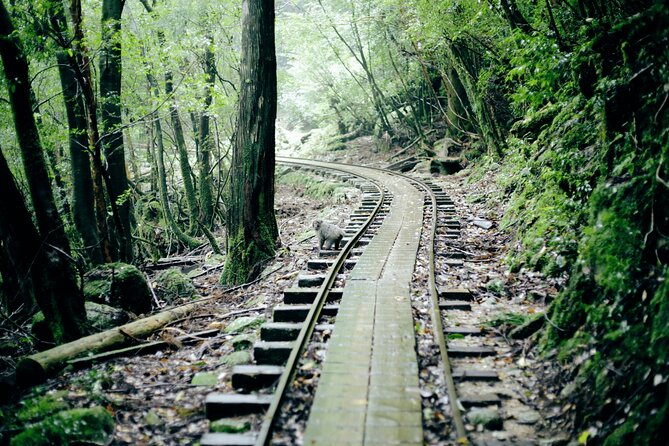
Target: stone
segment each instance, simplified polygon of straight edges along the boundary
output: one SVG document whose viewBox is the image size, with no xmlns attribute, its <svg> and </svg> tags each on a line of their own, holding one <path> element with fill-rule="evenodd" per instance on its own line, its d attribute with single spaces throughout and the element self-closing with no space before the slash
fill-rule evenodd
<svg viewBox="0 0 669 446">
<path fill-rule="evenodd" d="M 93 302 L 84 302 L 89 323 L 95 332 L 104 331 L 111 328 L 122 325 L 130 320 L 130 316 L 126 311 L 106 305 Z"/>
<path fill-rule="evenodd" d="M 185 298 L 190 299 L 196 295 L 196 290 L 191 280 L 177 268 L 171 268 L 160 273 L 154 280 L 156 295 L 168 304 L 172 304 L 177 298 Z"/>
<path fill-rule="evenodd" d="M 245 350 L 249 349 L 255 341 L 255 336 L 251 334 L 241 334 L 236 336 L 230 341 L 236 351 Z"/>
<path fill-rule="evenodd" d="M 197 372 L 193 377 L 191 381 L 191 385 L 204 386 L 216 386 L 218 379 L 218 373 L 214 372 Z"/>
<path fill-rule="evenodd" d="M 492 228 L 493 224 L 492 222 L 484 219 L 480 219 L 476 218 L 471 223 L 476 226 L 487 230 L 491 228 Z"/>
<path fill-rule="evenodd" d="M 487 408 L 476 408 L 468 412 L 467 417 L 470 423 L 475 425 L 479 425 L 488 430 L 501 430 L 503 427 L 503 420 L 498 410 Z"/>
<path fill-rule="evenodd" d="M 142 314 L 150 312 L 152 308 L 153 295 L 144 275 L 141 271 L 132 265 L 121 263 L 110 263 L 97 266 L 86 274 L 84 278 L 84 294 L 86 300 L 126 310 L 136 314 Z"/>
<path fill-rule="evenodd" d="M 537 423 L 541 418 L 540 412 L 530 409 L 522 410 L 514 413 L 514 416 L 518 423 L 521 424 L 529 425 Z"/>
<path fill-rule="evenodd" d="M 250 352 L 246 350 L 233 352 L 222 357 L 219 362 L 220 365 L 231 366 L 246 364 L 250 364 L 252 359 Z"/>
<path fill-rule="evenodd" d="M 225 333 L 240 333 L 253 328 L 259 327 L 264 322 L 264 318 L 260 317 L 252 316 L 245 316 L 234 319 L 230 324 L 228 324 L 224 330 Z"/>
<path fill-rule="evenodd" d="M 144 423 L 148 425 L 149 426 L 158 426 L 162 424 L 162 422 L 161 418 L 155 410 L 151 409 L 144 415 L 143 419 Z"/>
</svg>

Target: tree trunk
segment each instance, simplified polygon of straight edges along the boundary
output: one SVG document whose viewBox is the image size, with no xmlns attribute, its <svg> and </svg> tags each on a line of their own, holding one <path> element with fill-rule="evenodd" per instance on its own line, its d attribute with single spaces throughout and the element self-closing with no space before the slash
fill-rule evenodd
<svg viewBox="0 0 669 446">
<path fill-rule="evenodd" d="M 198 209 L 196 195 L 192 177 L 192 171 L 189 162 L 182 124 L 175 98 L 171 98 L 170 114 L 172 126 L 174 131 L 180 166 L 188 208 L 189 224 L 191 232 L 197 229 L 197 223 Z M 172 72 L 165 72 L 165 89 L 168 97 L 173 94 L 173 79 Z"/>
<path fill-rule="evenodd" d="M 77 77 L 78 84 L 81 89 L 88 132 L 88 149 L 91 153 L 93 162 L 93 191 L 96 220 L 103 258 L 104 262 L 113 262 L 117 256 L 113 255 L 107 220 L 107 209 L 104 191 L 103 179 L 108 178 L 103 167 L 97 115 L 97 103 L 95 94 L 93 90 L 93 79 L 91 73 L 91 64 L 88 53 L 83 32 L 83 22 L 81 4 L 80 0 L 71 0 L 70 10 L 73 22 L 73 28 L 74 40 L 72 41 L 73 51 L 76 63 L 72 68 Z M 116 205 L 112 201 L 111 205 L 116 221 L 119 220 Z"/>
<path fill-rule="evenodd" d="M 100 264 L 103 260 L 96 220 L 94 206 L 93 183 L 88 148 L 88 133 L 84 106 L 82 98 L 79 94 L 79 85 L 72 67 L 76 67 L 76 62 L 64 49 L 57 53 L 58 67 L 66 110 L 69 130 L 69 149 L 71 161 L 73 193 L 73 215 L 75 225 L 84 242 L 87 255 L 93 264 Z"/>
<path fill-rule="evenodd" d="M 131 227 L 131 202 L 128 192 L 129 187 L 128 183 L 123 142 L 121 111 L 121 80 L 122 66 L 120 37 L 121 23 L 121 16 L 125 0 L 103 0 L 101 24 L 102 28 L 102 46 L 100 52 L 100 84 L 101 114 L 103 134 L 101 140 L 107 162 L 110 181 L 108 191 L 110 198 L 118 207 L 118 219 L 121 226 L 116 228 L 119 247 L 119 258 L 125 262 L 131 262 L 133 257 Z"/>
<path fill-rule="evenodd" d="M 221 281 L 230 284 L 244 282 L 259 275 L 265 263 L 273 257 L 278 240 L 278 229 L 274 213 L 275 122 L 277 93 L 276 80 L 276 64 L 274 34 L 274 0 L 244 0 L 242 6 L 243 15 L 242 34 L 242 53 L 240 70 L 241 82 L 237 127 L 232 160 L 230 186 L 231 198 L 227 217 L 228 255 Z"/>
<path fill-rule="evenodd" d="M 156 155 L 158 179 L 160 201 L 166 223 L 179 240 L 189 248 L 193 249 L 200 245 L 199 241 L 185 233 L 178 225 L 171 211 L 168 195 L 164 157 L 164 146 L 162 134 L 162 128 L 159 117 L 155 115 L 155 126 L 157 142 Z"/>
<path fill-rule="evenodd" d="M 211 225 L 213 221 L 213 204 L 212 182 L 210 160 L 212 143 L 211 145 L 209 108 L 212 102 L 212 90 L 214 87 L 216 71 L 213 49 L 213 38 L 208 36 L 208 44 L 205 49 L 204 61 L 207 78 L 207 85 L 205 89 L 205 107 L 200 117 L 198 138 L 199 144 L 199 168 L 200 172 L 199 181 L 200 213 L 200 221 L 206 226 Z"/>
<path fill-rule="evenodd" d="M 4 197 L 0 202 L 0 247 L 0 272 L 2 276 L 2 288 L 5 298 L 4 307 L 10 315 L 18 310 L 22 316 L 28 317 L 33 314 L 36 301 L 34 286 L 31 274 L 31 270 L 38 249 L 39 237 L 24 203 L 24 199 L 15 184 L 9 168 L 0 149 L 0 193 Z"/>
<path fill-rule="evenodd" d="M 33 283 L 37 288 L 35 295 L 57 343 L 78 338 L 86 332 L 86 315 L 83 296 L 78 289 L 75 274 L 70 267 L 69 244 L 62 222 L 56 208 L 33 112 L 27 60 L 19 47 L 15 31 L 4 3 L 0 1 L 0 52 L 7 80 L 9 97 L 26 176 L 41 237 L 35 237 L 35 233 L 27 234 L 30 238 L 20 240 L 28 250 L 33 243 L 38 243 L 39 255 L 33 268 Z M 6 220 L 21 212 L 22 201 L 3 157 L 0 175 L 4 182 L 1 194 L 3 206 L 9 206 L 0 212 Z M 29 219 L 23 226 L 33 225 Z"/>
</svg>

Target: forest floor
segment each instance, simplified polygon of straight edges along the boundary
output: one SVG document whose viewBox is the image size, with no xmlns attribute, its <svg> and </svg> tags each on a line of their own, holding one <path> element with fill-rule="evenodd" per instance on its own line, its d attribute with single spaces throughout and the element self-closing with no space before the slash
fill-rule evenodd
<svg viewBox="0 0 669 446">
<path fill-rule="evenodd" d="M 220 270 L 205 264 L 187 267 L 190 274 L 208 271 L 193 280 L 199 295 L 208 299 L 188 318 L 169 325 L 151 338 L 170 341 L 173 347 L 149 354 L 117 358 L 80 370 L 67 370 L 23 394 L 20 401 L 3 408 L 6 413 L 16 412 L 30 399 L 53 394 L 68 407 L 103 406 L 113 413 L 116 423 L 113 445 L 164 445 L 193 444 L 209 427 L 204 412 L 204 397 L 212 391 L 231 392 L 229 376 L 232 365 L 250 360 L 250 353 L 239 346 L 250 345 L 254 339 L 242 339 L 223 330 L 217 335 L 192 345 L 181 345 L 174 337 L 213 328 L 223 329 L 240 316 L 270 319 L 272 308 L 281 302 L 283 290 L 291 286 L 317 249 L 310 223 L 316 218 L 323 218 L 342 225 L 359 200 L 359 191 L 353 189 L 339 200 L 310 198 L 300 187 L 286 186 L 278 182 L 276 199 L 277 217 L 282 245 L 275 260 L 266 268 L 263 279 L 233 292 L 227 292 L 218 282 Z M 451 176 L 436 175 L 431 179 L 451 193 L 462 223 L 465 242 L 475 252 L 477 260 L 460 273 L 463 286 L 471 289 L 490 326 L 505 338 L 513 315 L 542 313 L 561 285 L 561 280 L 548 280 L 530 270 L 511 273 L 503 261 L 513 241 L 512 235 L 498 228 L 504 207 L 501 202 L 492 205 L 484 198 L 494 192 L 496 186 L 492 174 L 487 174 L 477 181 L 470 181 L 469 171 Z M 507 389 L 499 389 L 522 402 L 523 406 L 538 415 L 521 420 L 512 412 L 502 414 L 510 428 L 497 435 L 499 440 L 522 439 L 531 432 L 549 440 L 548 444 L 566 444 L 568 438 L 555 432 L 569 432 L 569 414 L 573 408 L 559 404 L 560 383 L 556 379 L 561 373 L 555 362 L 538 356 L 529 340 L 515 341 L 507 338 L 509 349 L 495 361 Z M 349 145 L 349 149 L 325 154 L 321 159 L 348 163 L 381 166 L 388 164 L 389 154 L 371 151 L 371 139 L 360 138 Z M 492 222 L 492 228 L 485 230 L 471 223 L 475 217 Z M 9 364 L 17 358 L 5 358 Z"/>
</svg>

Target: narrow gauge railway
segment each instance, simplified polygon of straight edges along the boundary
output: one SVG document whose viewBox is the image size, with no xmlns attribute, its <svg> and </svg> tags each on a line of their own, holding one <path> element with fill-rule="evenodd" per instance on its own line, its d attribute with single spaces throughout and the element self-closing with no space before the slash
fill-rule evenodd
<svg viewBox="0 0 669 446">
<path fill-rule="evenodd" d="M 322 250 L 308 265 L 311 272 L 299 275 L 295 286 L 284 291 L 284 305 L 274 307 L 273 321 L 261 326 L 261 339 L 254 347 L 255 365 L 238 366 L 232 371 L 231 383 L 235 393 L 212 393 L 206 399 L 206 415 L 210 419 L 258 414 L 255 431 L 243 434 L 207 433 L 201 439 L 201 445 L 352 445 L 429 444 L 436 437 L 423 429 L 423 409 L 436 402 L 422 395 L 420 376 L 438 373 L 434 379 L 445 387 L 445 398 L 438 399 L 448 417 L 438 435 L 442 444 L 467 444 L 468 440 L 455 381 L 487 381 L 497 379 L 497 374 L 491 369 L 478 370 L 465 363 L 459 370 L 450 357 L 467 358 L 495 354 L 494 348 L 473 345 L 449 345 L 446 335 L 475 338 L 481 330 L 465 326 L 443 326 L 448 312 L 467 311 L 471 294 L 466 290 L 440 287 L 435 277 L 435 263 L 461 263 L 457 252 L 444 252 L 437 261 L 433 250 L 438 238 L 457 239 L 460 227 L 452 201 L 438 186 L 387 170 L 290 158 L 277 158 L 281 164 L 337 177 L 359 187 L 364 194 L 359 208 L 352 213 L 341 251 Z M 429 327 L 435 354 L 422 362 L 430 365 L 428 374 L 417 355 L 416 321 L 412 305 L 412 280 L 422 236 L 429 259 L 425 293 L 429 298 L 429 321 L 420 323 Z M 469 395 L 467 404 L 487 403 L 484 397 Z"/>
</svg>

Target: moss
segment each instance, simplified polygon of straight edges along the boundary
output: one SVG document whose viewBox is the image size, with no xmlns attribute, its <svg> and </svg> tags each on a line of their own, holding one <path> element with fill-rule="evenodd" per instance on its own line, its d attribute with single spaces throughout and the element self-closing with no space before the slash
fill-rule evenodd
<svg viewBox="0 0 669 446">
<path fill-rule="evenodd" d="M 190 298 L 196 296 L 196 290 L 191 280 L 179 270 L 175 268 L 173 268 L 162 272 L 155 278 L 156 290 L 158 297 L 171 303 L 175 298 Z"/>
<path fill-rule="evenodd" d="M 63 410 L 70 409 L 70 404 L 63 399 L 67 395 L 67 391 L 58 391 L 41 396 L 26 400 L 22 402 L 22 407 L 17 411 L 16 416 L 19 421 L 24 422 L 33 421 Z"/>
<path fill-rule="evenodd" d="M 84 283 L 84 293 L 86 300 L 122 308 L 137 314 L 146 313 L 152 309 L 152 294 L 145 277 L 135 266 L 122 263 L 112 263 L 98 266 L 87 273 Z"/>
<path fill-rule="evenodd" d="M 321 200 L 327 198 L 333 198 L 338 201 L 346 197 L 346 194 L 350 187 L 343 183 L 336 181 L 328 180 L 316 175 L 308 173 L 302 170 L 289 170 L 277 175 L 277 182 L 295 188 L 298 194 L 303 194 L 315 199 Z"/>
<path fill-rule="evenodd" d="M 11 446 L 34 446 L 63 445 L 77 443 L 85 443 L 106 444 L 114 430 L 114 422 L 112 417 L 103 407 L 94 407 L 89 409 L 74 409 L 61 412 L 33 425 L 11 440 Z"/>
<path fill-rule="evenodd" d="M 249 431 L 251 428 L 251 424 L 248 420 L 238 419 L 232 419 L 228 418 L 214 421 L 210 424 L 210 428 L 211 432 L 226 433 L 243 433 Z"/>
</svg>

